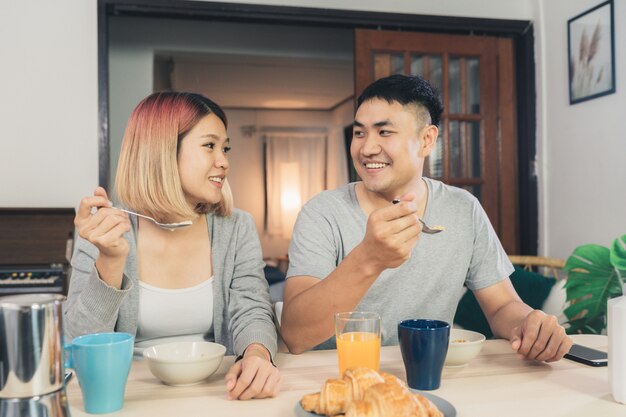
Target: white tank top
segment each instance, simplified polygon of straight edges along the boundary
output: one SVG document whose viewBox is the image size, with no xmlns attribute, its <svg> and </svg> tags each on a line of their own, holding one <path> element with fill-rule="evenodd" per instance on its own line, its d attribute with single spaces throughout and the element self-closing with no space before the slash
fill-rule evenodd
<svg viewBox="0 0 626 417">
<path fill-rule="evenodd" d="M 138 324 L 135 347 L 136 351 L 161 343 L 184 340 L 203 340 L 203 335 L 213 330 L 213 276 L 195 286 L 179 289 L 166 289 L 153 286 L 139 280 L 139 303 Z"/>
</svg>

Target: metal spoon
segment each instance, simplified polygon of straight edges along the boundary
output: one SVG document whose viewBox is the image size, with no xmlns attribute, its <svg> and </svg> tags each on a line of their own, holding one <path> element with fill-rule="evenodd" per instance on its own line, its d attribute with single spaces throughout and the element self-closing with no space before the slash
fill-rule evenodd
<svg viewBox="0 0 626 417">
<path fill-rule="evenodd" d="M 173 231 L 179 229 L 188 227 L 192 225 L 192 221 L 188 220 L 182 222 L 176 223 L 161 223 L 157 221 L 153 218 L 148 216 L 137 213 L 122 208 L 116 207 L 112 207 L 114 208 L 132 215 L 138 216 L 150 220 L 160 227 L 168 230 Z"/>
<path fill-rule="evenodd" d="M 437 226 L 429 227 L 422 219 L 418 217 L 418 219 L 422 224 L 423 226 L 421 231 L 427 234 L 436 234 L 441 232 L 445 229 L 444 228 L 443 226 Z M 391 201 L 394 205 L 400 203 L 400 199 L 395 199 Z"/>
</svg>

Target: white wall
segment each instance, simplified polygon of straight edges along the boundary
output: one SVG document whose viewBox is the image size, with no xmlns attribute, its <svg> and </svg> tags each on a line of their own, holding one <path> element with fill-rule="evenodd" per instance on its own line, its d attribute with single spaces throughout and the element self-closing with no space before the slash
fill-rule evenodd
<svg viewBox="0 0 626 417">
<path fill-rule="evenodd" d="M 626 84 L 625 80 L 626 58 L 626 1 L 615 0 L 615 23 L 616 93 L 569 106 L 568 85 L 567 20 L 601 3 L 597 0 L 551 0 L 541 2 L 541 72 L 538 78 L 542 80 L 539 98 L 543 104 L 539 116 L 543 121 L 540 125 L 538 148 L 538 165 L 540 172 L 541 196 L 540 216 L 541 232 L 540 249 L 542 253 L 556 257 L 566 258 L 577 245 L 593 243 L 607 246 L 616 238 L 626 233 L 626 134 L 623 126 L 626 113 Z"/>
<path fill-rule="evenodd" d="M 3 0 L 0 4 L 0 77 L 2 87 L 0 93 L 0 207 L 71 207 L 77 204 L 81 196 L 91 192 L 98 179 L 97 15 L 96 2 L 83 0 L 35 1 Z"/>
</svg>

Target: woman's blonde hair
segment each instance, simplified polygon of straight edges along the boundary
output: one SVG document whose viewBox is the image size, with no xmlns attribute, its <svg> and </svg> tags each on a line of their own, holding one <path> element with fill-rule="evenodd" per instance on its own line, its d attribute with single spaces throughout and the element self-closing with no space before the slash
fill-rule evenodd
<svg viewBox="0 0 626 417">
<path fill-rule="evenodd" d="M 213 113 L 227 126 L 226 115 L 218 105 L 209 99 L 199 94 L 180 92 L 160 92 L 151 94 L 140 102 L 131 115 L 123 138 L 115 180 L 115 193 L 120 203 L 127 208 L 152 217 L 161 222 L 171 222 L 181 218 L 194 218 L 197 214 L 212 211 L 221 216 L 227 216 L 231 214 L 233 203 L 232 194 L 227 180 L 223 183 L 221 200 L 215 204 L 200 204 L 192 210 L 186 200 L 180 179 L 177 157 L 181 140 L 202 118 Z"/>
</svg>

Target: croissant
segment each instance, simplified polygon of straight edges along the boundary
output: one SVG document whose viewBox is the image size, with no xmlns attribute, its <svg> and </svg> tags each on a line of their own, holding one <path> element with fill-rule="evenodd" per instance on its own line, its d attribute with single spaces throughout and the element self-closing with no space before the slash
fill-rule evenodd
<svg viewBox="0 0 626 417">
<path fill-rule="evenodd" d="M 394 384 L 399 386 L 404 389 L 404 391 L 408 393 L 423 406 L 426 412 L 423 416 L 432 417 L 444 417 L 443 413 L 428 399 L 422 395 L 416 393 L 414 394 L 409 391 L 408 388 L 404 382 L 395 376 L 387 373 L 381 372 L 386 384 Z M 420 414 L 416 414 L 419 416 Z"/>
<path fill-rule="evenodd" d="M 442 413 L 426 398 L 418 394 L 412 394 L 408 389 L 403 381 L 393 375 L 385 373 L 379 373 L 368 368 L 355 368 L 346 370 L 342 379 L 330 379 L 325 382 L 320 393 L 305 395 L 301 400 L 301 405 L 304 410 L 329 416 L 341 415 L 345 413 L 345 417 L 384 417 L 388 416 L 425 417 L 443 417 Z"/>
<path fill-rule="evenodd" d="M 363 400 L 358 400 L 352 403 L 346 411 L 345 417 L 363 417 L 410 416 L 427 417 L 429 415 L 424 406 L 410 393 L 404 388 L 397 384 L 389 383 L 383 383 L 372 386 L 365 394 Z"/>
<path fill-rule="evenodd" d="M 304 410 L 313 412 L 317 414 L 332 416 L 345 413 L 349 404 L 356 400 L 362 399 L 366 390 L 373 385 L 384 382 L 383 378 L 380 374 L 373 370 L 368 368 L 353 368 L 345 371 L 342 379 L 330 379 L 325 382 L 320 393 L 305 395 L 301 400 L 301 405 Z"/>
</svg>

